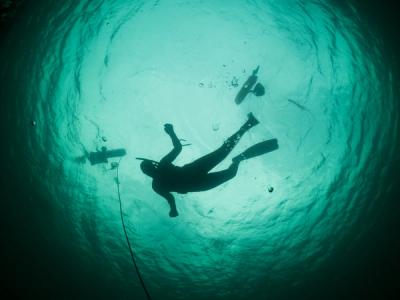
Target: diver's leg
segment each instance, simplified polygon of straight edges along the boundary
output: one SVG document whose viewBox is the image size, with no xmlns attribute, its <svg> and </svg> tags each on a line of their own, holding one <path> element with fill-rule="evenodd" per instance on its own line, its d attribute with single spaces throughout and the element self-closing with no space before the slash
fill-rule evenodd
<svg viewBox="0 0 400 300">
<path fill-rule="evenodd" d="M 248 113 L 248 119 L 241 127 L 241 128 L 224 142 L 223 145 L 213 152 L 206 155 L 198 159 L 191 163 L 184 166 L 184 168 L 188 169 L 192 172 L 197 173 L 207 173 L 217 165 L 224 159 L 226 158 L 239 141 L 242 136 L 246 132 L 251 128 L 259 123 L 252 113 Z"/>
<path fill-rule="evenodd" d="M 232 163 L 229 168 L 226 169 L 222 171 L 209 173 L 204 177 L 203 178 L 201 182 L 199 182 L 199 187 L 198 191 L 202 191 L 209 190 L 218 186 L 230 180 L 236 176 L 238 169 L 239 163 Z"/>
</svg>

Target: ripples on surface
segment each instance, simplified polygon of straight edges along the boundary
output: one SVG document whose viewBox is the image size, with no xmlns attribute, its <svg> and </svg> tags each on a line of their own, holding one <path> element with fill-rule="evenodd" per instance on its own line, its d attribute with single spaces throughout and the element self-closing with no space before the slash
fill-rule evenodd
<svg viewBox="0 0 400 300">
<path fill-rule="evenodd" d="M 42 1 L 30 18 L 19 28 L 22 39 L 11 41 L 7 51 L 17 46 L 22 50 L 7 54 L 10 59 L 7 70 L 18 81 L 3 92 L 17 97 L 16 146 L 28 143 L 24 151 L 34 177 L 39 177 L 74 233 L 71 243 L 108 275 L 113 285 L 110 289 L 122 293 L 141 293 L 132 271 L 120 224 L 114 173 L 105 166 L 90 166 L 79 158 L 87 152 L 105 146 L 110 148 L 125 147 L 129 155 L 121 163 L 120 173 L 124 210 L 143 274 L 152 293 L 164 299 L 204 299 L 205 295 L 233 299 L 250 299 L 257 294 L 283 293 L 278 287 L 298 287 L 324 265 L 333 263 L 342 244 L 363 235 L 352 231 L 365 220 L 374 221 L 372 211 L 383 204 L 378 201 L 386 192 L 386 172 L 394 154 L 398 134 L 392 88 L 392 76 L 380 52 L 380 41 L 363 30 L 355 10 L 340 10 L 324 1 L 234 1 L 171 1 L 92 1 L 65 3 Z M 182 216 L 173 220 L 168 218 L 166 203 L 151 191 L 149 180 L 140 173 L 135 156 L 145 156 L 158 159 L 170 149 L 169 139 L 162 132 L 162 123 L 173 122 L 179 136 L 187 139 L 194 145 L 185 148 L 177 163 L 182 164 L 214 149 L 241 124 L 249 111 L 253 111 L 262 123 L 239 144 L 237 151 L 266 138 L 277 137 L 280 144 L 279 151 L 244 163 L 238 175 L 232 182 L 209 192 L 177 196 L 177 204 Z M 256 65 L 260 65 L 260 81 L 267 86 L 267 94 L 262 98 L 250 97 L 238 107 L 233 100 L 238 90 L 230 85 L 234 76 L 242 83 Z M 36 128 L 26 125 L 29 119 L 37 120 Z M 268 184 L 275 188 L 274 194 L 266 192 Z M 65 232 L 55 232 L 61 239 Z"/>
</svg>

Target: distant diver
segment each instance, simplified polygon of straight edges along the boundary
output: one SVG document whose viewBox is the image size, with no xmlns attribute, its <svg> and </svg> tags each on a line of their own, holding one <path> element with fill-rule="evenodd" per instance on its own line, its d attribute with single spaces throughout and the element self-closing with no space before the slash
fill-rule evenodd
<svg viewBox="0 0 400 300">
<path fill-rule="evenodd" d="M 154 191 L 166 199 L 170 207 L 169 217 L 174 217 L 178 216 L 175 200 L 171 192 L 175 192 L 183 194 L 190 192 L 197 192 L 209 190 L 218 186 L 230 180 L 236 176 L 240 161 L 263 154 L 278 149 L 278 144 L 276 139 L 271 139 L 254 145 L 232 159 L 232 163 L 227 169 L 216 172 L 209 172 L 223 160 L 225 159 L 239 141 L 243 134 L 260 122 L 249 112 L 247 121 L 241 126 L 239 130 L 226 140 L 223 145 L 213 152 L 206 155 L 192 162 L 181 167 L 173 165 L 172 163 L 180 153 L 182 149 L 182 145 L 179 138 L 177 137 L 171 124 L 164 124 L 164 131 L 170 136 L 174 148 L 158 162 L 143 158 L 136 158 L 142 160 L 140 167 L 143 173 L 153 178 L 152 187 Z"/>
<path fill-rule="evenodd" d="M 256 84 L 257 80 L 258 79 L 257 74 L 259 70 L 259 66 L 257 66 L 257 67 L 248 78 L 246 82 L 245 82 L 235 98 L 235 103 L 238 105 L 243 102 L 243 101 L 247 95 L 251 92 L 255 95 L 259 97 L 264 95 L 265 94 L 265 90 L 264 86 L 260 83 Z M 254 90 L 253 88 L 254 85 Z"/>
<path fill-rule="evenodd" d="M 88 158 L 92 166 L 98 164 L 103 163 L 108 163 L 108 159 L 110 158 L 121 157 L 126 155 L 126 150 L 122 148 L 120 149 L 109 150 L 104 146 L 100 150 L 102 151 L 90 152 Z"/>
</svg>

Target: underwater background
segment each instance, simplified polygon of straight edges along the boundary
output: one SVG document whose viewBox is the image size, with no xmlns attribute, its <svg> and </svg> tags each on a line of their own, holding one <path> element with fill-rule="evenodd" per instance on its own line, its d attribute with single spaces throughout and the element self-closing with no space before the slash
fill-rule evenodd
<svg viewBox="0 0 400 300">
<path fill-rule="evenodd" d="M 151 1 L 99 0 L 39 1 L 1 1 L 0 82 L 2 155 L 3 159 L 1 209 L 2 270 L 1 297 L 8 299 L 147 299 L 132 263 L 121 222 L 118 192 L 118 183 L 126 228 L 137 263 L 152 299 L 397 299 L 400 284 L 399 251 L 399 127 L 398 36 L 391 20 L 393 6 L 381 7 L 373 1 L 283 0 L 165 0 Z M 248 112 L 253 112 L 261 123 L 241 140 L 233 155 L 262 140 L 278 138 L 280 150 L 244 162 L 233 180 L 210 191 L 176 196 L 180 217 L 169 219 L 167 202 L 151 190 L 151 180 L 141 172 L 136 157 L 159 159 L 171 149 L 171 143 L 163 131 L 163 124 L 172 122 L 179 137 L 186 139 L 191 145 L 184 148 L 176 163 L 181 166 L 215 149 L 245 121 Z M 234 100 L 242 84 L 258 65 L 258 79 L 267 89 L 263 97 L 249 96 L 238 106 Z M 126 148 L 127 155 L 102 164 L 90 165 L 86 154 L 102 149 Z M 229 166 L 230 156 L 218 169 Z"/>
</svg>

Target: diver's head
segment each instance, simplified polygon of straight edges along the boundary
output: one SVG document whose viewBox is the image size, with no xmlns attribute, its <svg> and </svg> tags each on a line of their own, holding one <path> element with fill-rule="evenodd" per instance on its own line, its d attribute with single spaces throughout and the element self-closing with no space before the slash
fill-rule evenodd
<svg viewBox="0 0 400 300">
<path fill-rule="evenodd" d="M 154 178 L 157 172 L 158 163 L 150 160 L 144 160 L 140 163 L 140 167 L 143 173 L 153 178 Z"/>
</svg>

